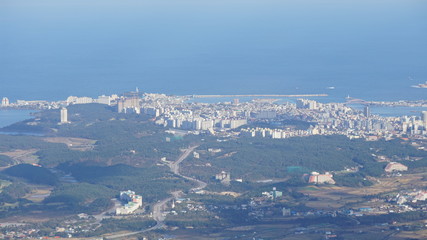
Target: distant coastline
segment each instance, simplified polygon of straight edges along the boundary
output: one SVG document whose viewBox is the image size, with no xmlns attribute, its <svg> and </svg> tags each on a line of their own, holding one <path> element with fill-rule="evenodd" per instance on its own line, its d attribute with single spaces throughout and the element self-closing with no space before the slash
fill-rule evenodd
<svg viewBox="0 0 427 240">
<path fill-rule="evenodd" d="M 11 125 L 12 124 L 19 122 L 24 120 L 33 118 L 34 117 L 30 114 L 36 111 L 32 110 L 22 109 L 0 109 L 0 129 Z"/>
<path fill-rule="evenodd" d="M 237 97 L 235 98 L 244 97 L 287 97 L 291 98 L 298 97 L 325 97 L 329 95 L 327 94 L 295 94 L 291 95 L 275 94 L 248 94 L 244 95 L 192 95 L 192 98 L 218 98 Z"/>
</svg>

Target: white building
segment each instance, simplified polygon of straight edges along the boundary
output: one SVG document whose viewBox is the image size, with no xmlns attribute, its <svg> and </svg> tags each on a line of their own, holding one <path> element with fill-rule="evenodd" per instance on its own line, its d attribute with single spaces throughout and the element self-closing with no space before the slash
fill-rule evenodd
<svg viewBox="0 0 427 240">
<path fill-rule="evenodd" d="M 66 101 L 68 105 L 71 104 L 84 104 L 93 103 L 94 101 L 94 99 L 89 97 L 83 97 L 69 96 Z"/>
<path fill-rule="evenodd" d="M 318 109 L 319 105 L 316 101 L 312 100 L 304 99 L 297 99 L 296 104 L 297 108 L 300 109 L 308 109 L 313 110 Z"/>
<path fill-rule="evenodd" d="M 4 107 L 9 106 L 10 102 L 9 104 L 9 99 L 7 97 L 3 97 L 1 105 Z"/>
<path fill-rule="evenodd" d="M 102 104 L 111 105 L 111 100 L 112 100 L 110 96 L 101 95 L 103 96 L 98 96 L 98 99 L 96 101 L 97 103 Z"/>
<path fill-rule="evenodd" d="M 130 214 L 132 213 L 142 206 L 142 196 L 138 195 L 136 195 L 134 191 L 129 190 L 127 191 L 121 191 L 120 194 L 120 200 L 124 202 L 126 202 L 123 206 L 116 209 L 116 215 L 121 215 Z"/>
<path fill-rule="evenodd" d="M 421 118 L 422 116 L 422 121 L 425 129 L 426 127 L 427 129 L 427 111 L 422 111 L 422 115 Z"/>
<path fill-rule="evenodd" d="M 63 107 L 62 109 L 61 107 L 60 114 L 60 122 L 61 124 L 66 123 L 68 123 L 68 113 L 67 108 Z"/>
<path fill-rule="evenodd" d="M 135 96 L 123 97 L 117 101 L 117 105 L 119 114 L 120 113 L 131 113 L 133 112 L 137 114 L 140 114 L 141 112 L 140 100 L 138 96 L 137 95 L 133 95 Z"/>
</svg>

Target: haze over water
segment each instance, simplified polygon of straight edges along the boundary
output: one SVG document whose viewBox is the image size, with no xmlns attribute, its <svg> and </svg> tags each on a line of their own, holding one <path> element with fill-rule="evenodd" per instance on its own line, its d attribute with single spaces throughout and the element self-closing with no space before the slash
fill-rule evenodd
<svg viewBox="0 0 427 240">
<path fill-rule="evenodd" d="M 179 0 L 175 1 L 157 0 L 96 0 L 92 1 L 80 0 L 5 0 L 0 2 L 0 97 L 7 96 L 13 101 L 17 99 L 32 100 L 36 99 L 59 100 L 71 95 L 94 97 L 101 94 L 119 93 L 134 89 L 137 85 L 143 92 L 158 92 L 170 94 L 267 94 L 327 93 L 331 96 L 324 100 L 341 101 L 348 95 L 368 100 L 426 99 L 427 89 L 416 89 L 409 86 L 427 81 L 427 0 L 372 0 L 348 1 L 328 0 L 324 1 L 304 0 Z M 334 90 L 325 89 L 334 86 Z"/>
</svg>

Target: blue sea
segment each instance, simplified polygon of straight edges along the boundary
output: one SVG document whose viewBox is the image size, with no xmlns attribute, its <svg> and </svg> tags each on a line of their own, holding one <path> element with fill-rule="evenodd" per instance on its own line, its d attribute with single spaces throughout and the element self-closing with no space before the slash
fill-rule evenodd
<svg viewBox="0 0 427 240">
<path fill-rule="evenodd" d="M 8 126 L 14 123 L 22 121 L 28 119 L 33 118 L 30 114 L 35 111 L 29 110 L 9 110 L 1 109 L 0 112 L 0 128 Z M 1 131 L 0 133 L 1 135 Z"/>
<path fill-rule="evenodd" d="M 342 102 L 346 96 L 369 100 L 410 100 L 427 99 L 427 89 L 411 88 L 410 86 L 427 81 L 427 0 L 323 0 L 176 0 L 60 0 L 2 0 L 0 4 L 0 97 L 7 96 L 12 102 L 19 99 L 32 100 L 62 100 L 71 95 L 95 97 L 102 94 L 122 93 L 139 87 L 141 91 L 181 95 L 192 94 L 301 94 L 328 93 L 329 97 L 318 99 L 324 101 Z"/>
</svg>

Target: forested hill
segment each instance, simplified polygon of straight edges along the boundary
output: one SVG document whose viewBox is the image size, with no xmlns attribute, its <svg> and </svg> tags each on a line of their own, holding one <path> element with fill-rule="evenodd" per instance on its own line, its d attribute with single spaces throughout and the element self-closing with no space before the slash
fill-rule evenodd
<svg viewBox="0 0 427 240">
<path fill-rule="evenodd" d="M 200 159 L 192 159 L 193 163 L 187 163 L 187 171 L 205 178 L 212 176 L 222 170 L 230 171 L 236 178 L 242 177 L 247 179 L 282 178 L 294 174 L 300 174 L 312 171 L 338 171 L 353 167 L 361 167 L 361 171 L 368 175 L 378 176 L 383 173 L 384 162 L 377 162 L 377 156 L 384 156 L 394 161 L 402 161 L 406 164 L 412 164 L 404 159 L 408 158 L 425 158 L 414 163 L 424 165 L 427 160 L 427 152 L 419 150 L 401 140 L 367 142 L 361 139 L 351 140 L 343 136 L 335 135 L 333 136 L 322 136 L 300 137 L 285 139 L 245 138 L 233 139 L 221 142 L 213 141 L 207 142 L 198 148 L 201 155 Z M 198 167 L 191 168 L 191 164 L 204 165 L 208 164 L 212 166 L 208 168 Z M 216 149 L 221 151 L 217 153 L 209 152 L 209 149 Z"/>
</svg>

